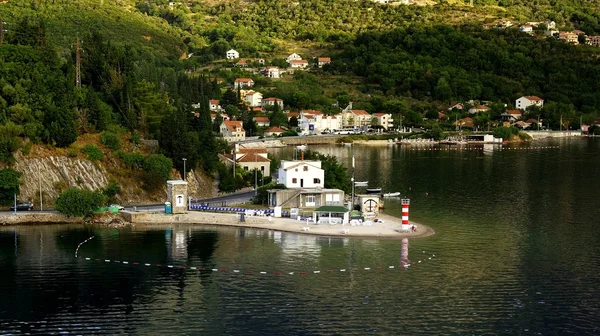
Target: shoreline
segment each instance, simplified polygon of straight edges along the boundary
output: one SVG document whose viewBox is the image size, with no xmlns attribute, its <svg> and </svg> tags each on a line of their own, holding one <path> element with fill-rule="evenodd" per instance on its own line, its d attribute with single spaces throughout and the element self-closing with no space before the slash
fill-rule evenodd
<svg viewBox="0 0 600 336">
<path fill-rule="evenodd" d="M 240 222 L 238 214 L 228 214 L 191 211 L 181 214 L 167 214 L 159 212 L 136 212 L 124 211 L 107 218 L 119 220 L 118 226 L 136 225 L 175 224 L 181 224 L 200 225 L 214 227 L 234 227 L 241 228 L 262 229 L 316 236 L 393 239 L 414 238 L 421 238 L 434 235 L 435 231 L 427 225 L 411 221 L 410 224 L 416 226 L 416 232 L 398 232 L 402 222 L 399 218 L 384 214 L 378 216 L 383 222 L 374 223 L 370 226 L 364 226 L 317 224 L 308 224 L 304 221 L 282 218 L 247 216 L 245 222 Z M 58 213 L 19 213 L 15 216 L 12 212 L 10 215 L 0 214 L 0 226 L 67 224 L 87 224 L 82 218 L 70 218 Z M 103 222 L 91 224 L 113 228 L 113 224 Z"/>
</svg>

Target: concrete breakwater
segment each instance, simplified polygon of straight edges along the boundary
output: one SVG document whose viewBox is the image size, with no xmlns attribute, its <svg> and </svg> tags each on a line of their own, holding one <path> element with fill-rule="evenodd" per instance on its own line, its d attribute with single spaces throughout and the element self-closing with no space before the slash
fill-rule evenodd
<svg viewBox="0 0 600 336">
<path fill-rule="evenodd" d="M 435 233 L 430 227 L 422 224 L 411 222 L 416 228 L 416 232 L 400 232 L 401 220 L 395 217 L 381 214 L 377 217 L 381 220 L 368 226 L 313 224 L 298 220 L 287 218 L 279 218 L 260 216 L 246 216 L 242 223 L 238 214 L 229 214 L 191 211 L 183 214 L 167 214 L 160 212 L 137 212 L 123 211 L 118 214 L 102 216 L 86 221 L 81 218 L 71 218 L 55 212 L 34 213 L 0 214 L 0 225 L 52 224 L 80 224 L 89 223 L 117 227 L 130 224 L 135 225 L 157 225 L 190 224 L 217 226 L 224 226 L 272 230 L 312 235 L 329 236 L 343 236 L 365 238 L 411 238 L 431 236 Z"/>
</svg>

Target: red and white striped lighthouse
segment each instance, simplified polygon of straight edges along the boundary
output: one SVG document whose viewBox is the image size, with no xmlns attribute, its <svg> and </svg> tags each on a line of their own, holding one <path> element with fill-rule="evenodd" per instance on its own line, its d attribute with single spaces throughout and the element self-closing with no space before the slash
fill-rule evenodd
<svg viewBox="0 0 600 336">
<path fill-rule="evenodd" d="M 409 213 L 410 199 L 401 199 L 402 211 L 402 230 L 410 230 L 409 217 Z"/>
</svg>

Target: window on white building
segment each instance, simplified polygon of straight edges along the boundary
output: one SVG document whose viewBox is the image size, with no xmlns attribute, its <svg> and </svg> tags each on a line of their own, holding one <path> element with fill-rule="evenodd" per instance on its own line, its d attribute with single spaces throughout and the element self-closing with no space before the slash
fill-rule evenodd
<svg viewBox="0 0 600 336">
<path fill-rule="evenodd" d="M 315 184 L 319 184 L 320 183 L 320 179 L 316 178 L 314 178 L 313 183 Z"/>
<path fill-rule="evenodd" d="M 292 183 L 295 184 L 297 183 L 297 178 L 292 178 Z"/>
<path fill-rule="evenodd" d="M 308 166 L 304 166 L 303 169 L 303 171 L 308 171 Z"/>
<path fill-rule="evenodd" d="M 246 171 L 248 171 L 249 167 L 248 169 L 248 166 L 244 166 L 243 169 Z"/>
</svg>

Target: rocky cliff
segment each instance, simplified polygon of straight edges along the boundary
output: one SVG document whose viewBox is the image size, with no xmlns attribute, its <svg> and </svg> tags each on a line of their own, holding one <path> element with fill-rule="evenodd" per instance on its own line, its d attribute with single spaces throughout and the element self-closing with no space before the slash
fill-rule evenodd
<svg viewBox="0 0 600 336">
<path fill-rule="evenodd" d="M 118 196 L 119 202 L 124 205 L 162 203 L 166 198 L 166 185 L 162 188 L 149 192 L 143 186 L 142 171 L 134 171 L 124 168 L 119 160 L 110 151 L 105 150 L 105 160 L 101 162 L 93 162 L 80 155 L 74 156 L 67 155 L 67 151 L 34 146 L 33 150 L 27 156 L 19 152 L 15 156 L 16 161 L 11 167 L 22 174 L 20 192 L 18 199 L 22 201 L 32 201 L 36 210 L 40 210 L 40 191 L 44 209 L 52 208 L 57 198 L 62 191 L 70 187 L 88 188 L 94 190 L 103 188 L 111 181 L 115 181 L 121 188 L 121 192 Z M 207 198 L 216 194 L 212 177 L 202 172 L 190 171 L 187 175 L 187 180 L 189 184 L 189 195 L 195 198 Z M 173 169 L 172 179 L 181 179 L 180 174 Z"/>
</svg>

